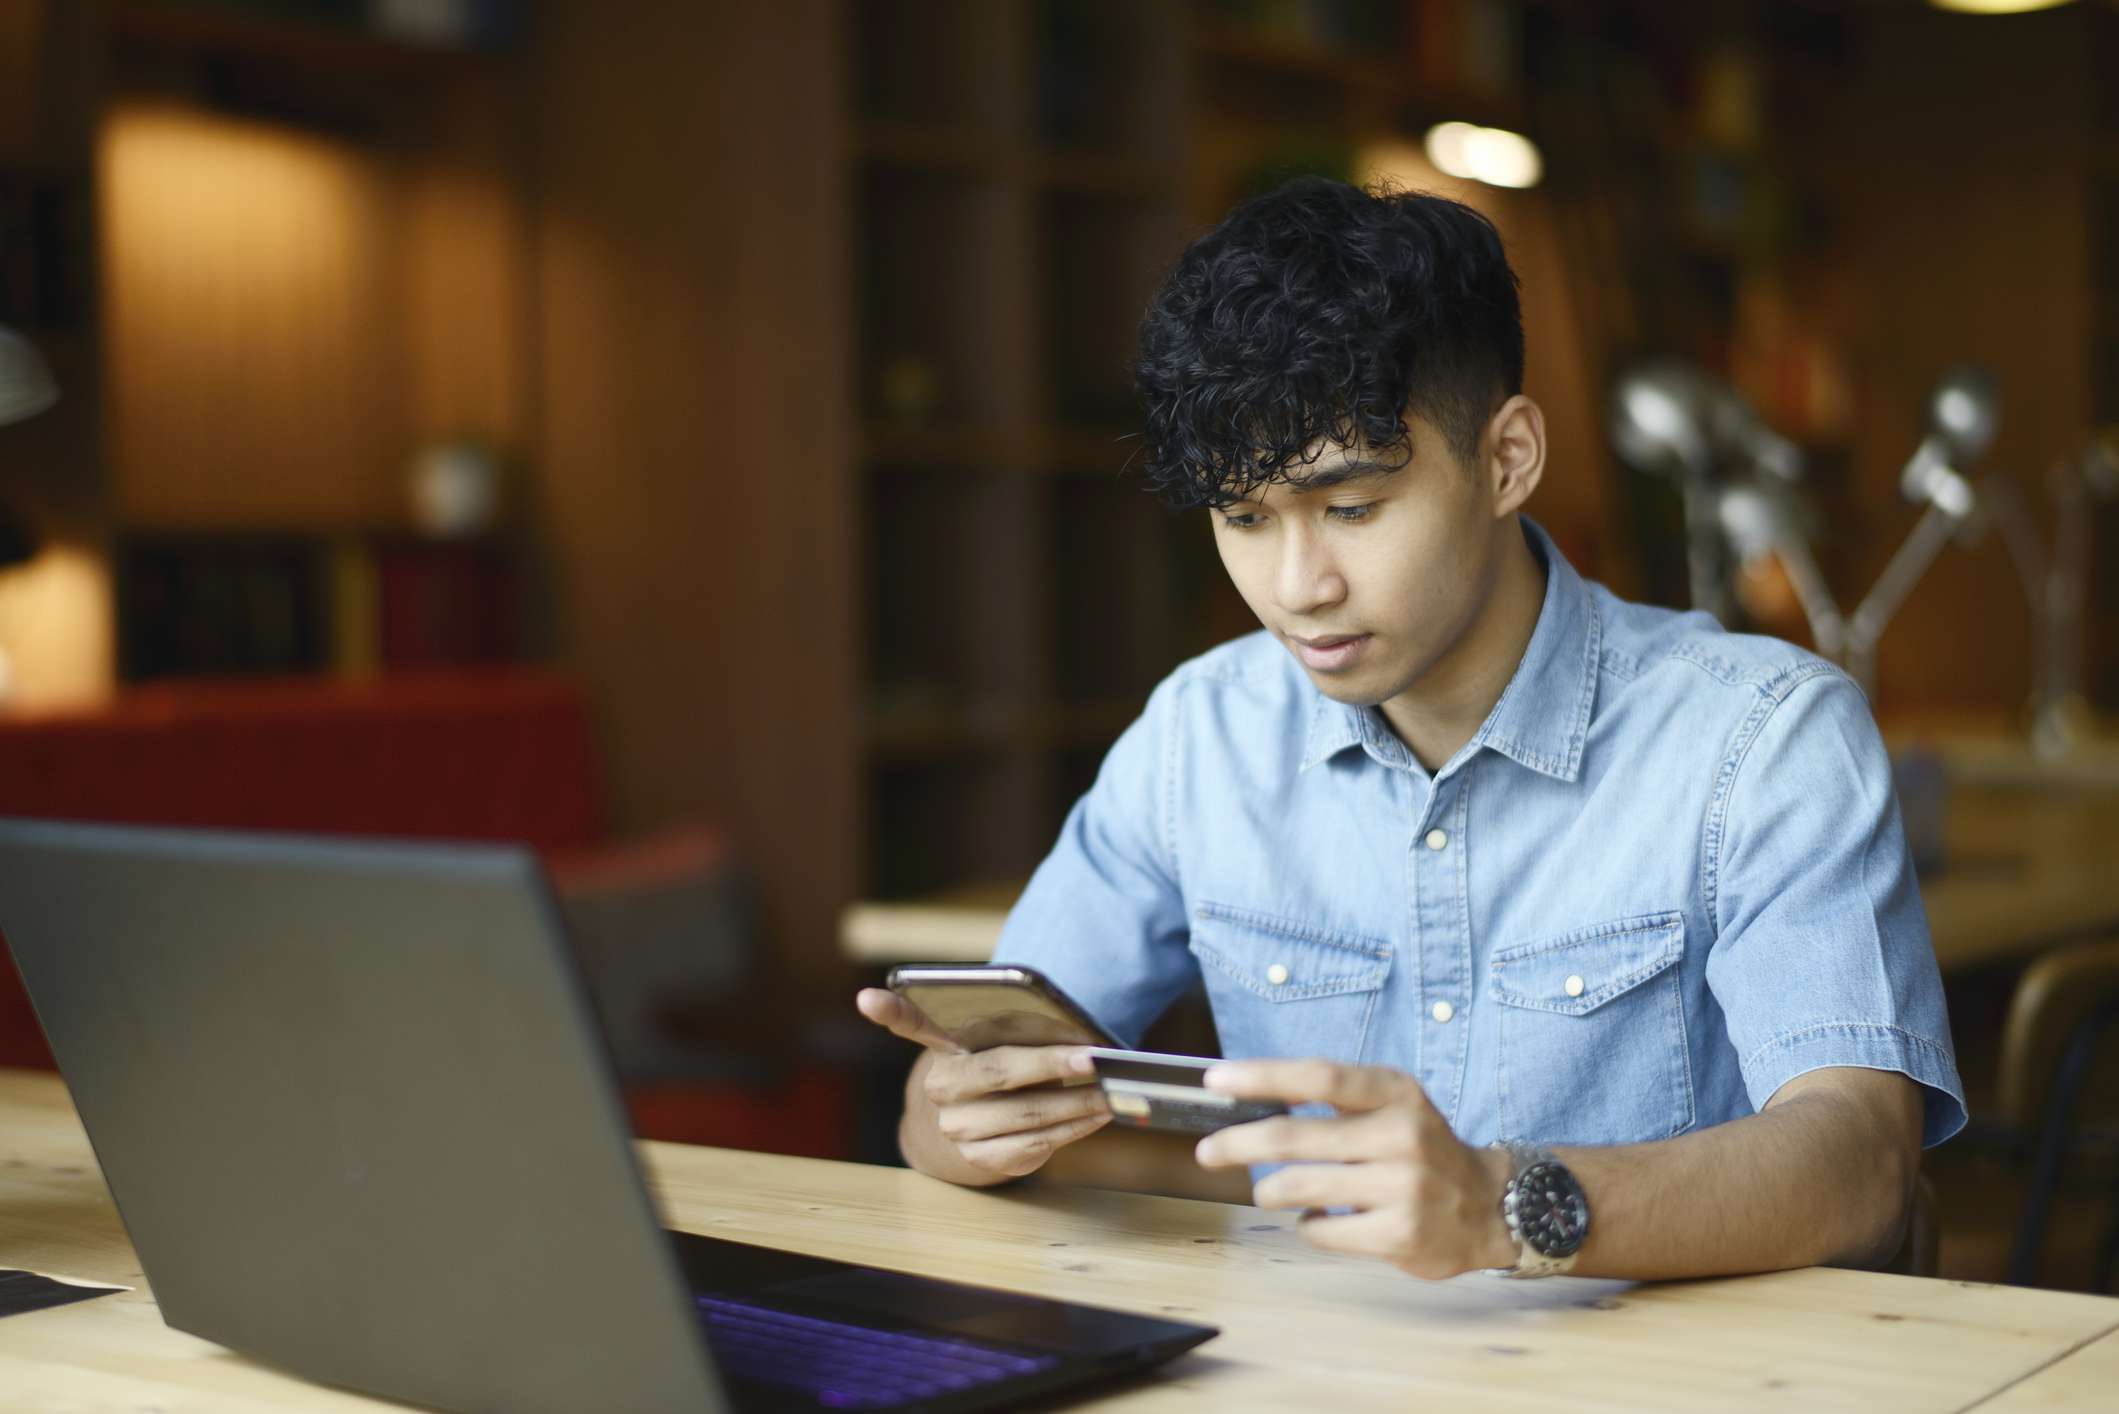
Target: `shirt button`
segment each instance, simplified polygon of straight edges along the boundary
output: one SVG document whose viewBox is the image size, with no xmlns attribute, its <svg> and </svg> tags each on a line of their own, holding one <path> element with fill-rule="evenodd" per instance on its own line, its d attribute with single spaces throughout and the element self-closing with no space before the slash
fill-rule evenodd
<svg viewBox="0 0 2119 1414">
<path fill-rule="evenodd" d="M 1446 847 L 1449 838 L 1446 832 L 1439 828 L 1430 830 L 1425 838 L 1425 842 L 1431 851 L 1440 851 Z"/>
<path fill-rule="evenodd" d="M 1585 989 L 1584 980 L 1578 975 L 1571 975 L 1565 980 L 1564 989 L 1569 997 L 1580 997 Z"/>
<path fill-rule="evenodd" d="M 1290 975 L 1287 967 L 1280 963 L 1274 963 L 1268 967 L 1266 974 L 1267 980 L 1273 985 L 1278 986 L 1286 983 Z"/>
<path fill-rule="evenodd" d="M 1454 1012 L 1452 1005 L 1446 1000 L 1436 1001 L 1431 1010 L 1431 1014 L 1437 1023 L 1447 1023 L 1452 1019 Z"/>
</svg>

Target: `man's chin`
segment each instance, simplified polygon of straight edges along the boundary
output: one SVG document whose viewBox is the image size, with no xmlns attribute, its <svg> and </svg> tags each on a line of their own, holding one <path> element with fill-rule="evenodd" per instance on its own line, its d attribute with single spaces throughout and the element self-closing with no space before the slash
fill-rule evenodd
<svg viewBox="0 0 2119 1414">
<path fill-rule="evenodd" d="M 1353 674 L 1325 673 L 1301 665 L 1307 677 L 1322 695 L 1335 702 L 1357 708 L 1375 707 L 1396 695 L 1381 683 L 1375 675 L 1368 673 Z"/>
</svg>

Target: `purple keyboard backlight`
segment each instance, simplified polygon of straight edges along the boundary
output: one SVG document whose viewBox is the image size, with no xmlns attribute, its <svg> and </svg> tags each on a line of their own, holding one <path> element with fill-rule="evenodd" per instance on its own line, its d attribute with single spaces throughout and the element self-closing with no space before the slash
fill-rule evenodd
<svg viewBox="0 0 2119 1414">
<path fill-rule="evenodd" d="M 810 1394 L 827 1408 L 884 1409 L 935 1399 L 981 1385 L 1038 1373 L 1057 1365 L 1057 1356 L 1030 1354 L 954 1338 L 843 1323 L 726 1297 L 696 1297 L 716 1360 L 728 1376 Z"/>
</svg>

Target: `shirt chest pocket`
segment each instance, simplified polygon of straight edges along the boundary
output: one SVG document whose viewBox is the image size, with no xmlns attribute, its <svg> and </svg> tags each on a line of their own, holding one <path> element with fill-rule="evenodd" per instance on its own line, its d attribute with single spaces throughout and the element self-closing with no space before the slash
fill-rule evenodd
<svg viewBox="0 0 2119 1414">
<path fill-rule="evenodd" d="M 1200 964 L 1223 1054 L 1229 1057 L 1317 1057 L 1358 1063 L 1375 1006 L 1390 972 L 1392 950 L 1387 942 L 1359 935 L 1332 931 L 1246 909 L 1208 902 L 1195 908 L 1190 946 Z"/>
<path fill-rule="evenodd" d="M 1694 1113 L 1682 988 L 1683 916 L 1671 911 L 1616 920 L 1553 938 L 1498 949 L 1492 957 L 1490 993 L 1498 1020 L 1498 1121 L 1503 1137 L 1546 1144 L 1611 1144 L 1665 1139 L 1692 1126 Z"/>
</svg>

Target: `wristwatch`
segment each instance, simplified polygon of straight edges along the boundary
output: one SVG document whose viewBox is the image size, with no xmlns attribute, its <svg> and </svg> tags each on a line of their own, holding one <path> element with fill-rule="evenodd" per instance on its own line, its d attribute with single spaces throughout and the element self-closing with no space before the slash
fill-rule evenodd
<svg viewBox="0 0 2119 1414">
<path fill-rule="evenodd" d="M 1562 1274 L 1571 1269 L 1588 1232 L 1591 1213 L 1579 1182 L 1548 1148 L 1508 1140 L 1498 1147 L 1506 1147 L 1516 1171 L 1503 1190 L 1500 1213 L 1519 1250 L 1517 1265 L 1501 1272 L 1508 1277 L 1529 1278 Z"/>
</svg>

